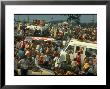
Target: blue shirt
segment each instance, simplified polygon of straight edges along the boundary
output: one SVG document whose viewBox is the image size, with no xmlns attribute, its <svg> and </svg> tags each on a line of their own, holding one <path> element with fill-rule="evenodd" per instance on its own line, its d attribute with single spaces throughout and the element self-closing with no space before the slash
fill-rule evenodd
<svg viewBox="0 0 110 89">
<path fill-rule="evenodd" d="M 19 49 L 18 54 L 18 55 L 21 59 L 24 55 L 26 53 L 21 49 Z"/>
</svg>

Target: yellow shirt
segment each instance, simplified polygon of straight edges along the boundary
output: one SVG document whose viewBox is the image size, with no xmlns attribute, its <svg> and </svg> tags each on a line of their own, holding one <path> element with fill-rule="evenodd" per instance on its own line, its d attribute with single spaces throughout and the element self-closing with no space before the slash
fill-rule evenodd
<svg viewBox="0 0 110 89">
<path fill-rule="evenodd" d="M 85 63 L 83 67 L 85 69 L 89 68 L 90 67 L 89 63 Z"/>
</svg>

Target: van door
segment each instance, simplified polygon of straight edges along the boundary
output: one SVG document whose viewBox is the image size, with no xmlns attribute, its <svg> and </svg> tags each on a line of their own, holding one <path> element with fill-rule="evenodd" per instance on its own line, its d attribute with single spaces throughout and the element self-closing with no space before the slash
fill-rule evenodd
<svg viewBox="0 0 110 89">
<path fill-rule="evenodd" d="M 86 46 L 84 46 L 83 54 L 82 56 L 82 60 L 81 60 L 83 64 L 83 62 L 86 56 L 85 54 L 86 50 Z"/>
<path fill-rule="evenodd" d="M 74 45 L 69 45 L 67 49 L 65 50 L 66 54 L 68 51 L 72 51 L 70 52 L 74 53 Z"/>
<path fill-rule="evenodd" d="M 61 51 L 60 56 L 61 61 L 66 61 L 66 54 L 72 52 L 74 55 L 74 46 L 72 45 L 68 45 L 67 48 L 64 49 L 64 51 Z"/>
</svg>

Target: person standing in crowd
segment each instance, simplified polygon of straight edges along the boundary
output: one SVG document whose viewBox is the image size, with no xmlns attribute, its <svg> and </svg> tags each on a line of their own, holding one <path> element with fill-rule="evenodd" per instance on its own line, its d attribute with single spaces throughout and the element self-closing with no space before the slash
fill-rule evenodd
<svg viewBox="0 0 110 89">
<path fill-rule="evenodd" d="M 43 53 L 43 47 L 41 45 L 40 49 L 40 53 Z"/>
<path fill-rule="evenodd" d="M 38 42 L 36 45 L 36 50 L 38 50 L 39 52 L 40 48 L 40 44 Z"/>
<path fill-rule="evenodd" d="M 97 59 L 95 54 L 93 57 L 93 61 L 94 71 L 94 75 L 97 75 Z"/>
<path fill-rule="evenodd" d="M 75 57 L 72 61 L 71 59 L 71 66 L 72 70 L 73 70 L 77 62 L 76 63 L 76 59 Z"/>
<path fill-rule="evenodd" d="M 42 43 L 40 47 L 40 51 L 39 49 L 40 53 L 44 53 L 44 43 Z"/>
<path fill-rule="evenodd" d="M 17 76 L 18 74 L 18 69 L 17 71 L 18 67 L 18 60 L 17 56 L 15 56 L 14 61 L 14 75 Z"/>
<path fill-rule="evenodd" d="M 31 52 L 32 58 L 35 58 L 36 54 L 36 52 L 35 48 L 32 47 L 31 50 L 32 48 Z"/>
<path fill-rule="evenodd" d="M 58 52 L 62 51 L 61 50 L 60 44 L 58 47 Z"/>
<path fill-rule="evenodd" d="M 79 65 L 76 61 L 75 64 L 75 65 L 73 69 L 72 69 L 75 74 L 75 75 L 79 75 L 80 70 Z"/>
<path fill-rule="evenodd" d="M 19 58 L 23 58 L 25 54 L 25 52 L 24 48 L 20 48 L 18 51 L 18 54 Z"/>
<path fill-rule="evenodd" d="M 15 46 L 18 50 L 20 47 L 20 40 L 18 40 Z"/>
<path fill-rule="evenodd" d="M 42 67 L 44 67 L 44 58 L 45 58 L 43 53 L 42 52 L 39 58 L 39 65 Z"/>
<path fill-rule="evenodd" d="M 35 67 L 39 67 L 39 62 L 38 64 L 39 56 L 40 55 L 36 55 L 35 60 Z"/>
<path fill-rule="evenodd" d="M 58 55 L 57 49 L 56 51 L 55 48 L 52 55 L 54 59 L 54 56 L 55 58 L 57 54 Z"/>
<path fill-rule="evenodd" d="M 74 60 L 74 49 L 70 49 L 70 54 L 69 52 L 70 58 L 71 61 Z"/>
<path fill-rule="evenodd" d="M 47 55 L 48 53 L 49 55 L 50 50 L 49 46 L 48 48 L 47 46 L 45 51 Z"/>
<path fill-rule="evenodd" d="M 93 58 L 89 59 L 89 66 L 90 64 L 87 75 L 92 75 L 90 76 L 94 75 L 94 70 L 93 59 L 91 59 Z"/>
<path fill-rule="evenodd" d="M 70 65 L 71 63 L 70 54 L 70 50 L 68 50 L 66 56 L 66 61 L 67 65 Z"/>
<path fill-rule="evenodd" d="M 29 61 L 25 56 L 24 58 L 22 58 L 19 62 L 21 69 L 21 75 L 24 76 L 28 75 L 28 73 Z"/>
<path fill-rule="evenodd" d="M 48 70 L 49 66 L 50 57 L 47 53 L 47 56 L 46 54 L 44 59 L 45 59 L 44 63 L 45 61 L 44 65 Z"/>
<path fill-rule="evenodd" d="M 58 37 L 57 36 L 57 33 L 58 31 L 55 27 L 54 30 L 54 38 Z"/>
<path fill-rule="evenodd" d="M 28 42 L 25 42 L 25 51 L 27 48 L 28 50 L 30 46 Z"/>
<path fill-rule="evenodd" d="M 89 61 L 88 57 L 85 57 L 82 63 L 82 66 L 86 65 L 84 64 L 87 63 Z"/>
<path fill-rule="evenodd" d="M 83 67 L 84 74 L 87 75 L 88 73 L 89 67 L 90 69 L 89 60 L 86 60 Z"/>
<path fill-rule="evenodd" d="M 27 50 L 26 48 L 25 54 L 28 58 L 31 57 L 31 49 L 29 47 Z"/>
<path fill-rule="evenodd" d="M 59 69 L 61 64 L 60 61 L 60 55 L 58 55 L 60 54 L 56 55 L 54 59 L 53 59 L 55 64 L 54 65 L 56 71 L 58 71 L 58 69 Z"/>
<path fill-rule="evenodd" d="M 80 70 L 81 70 L 81 54 L 79 50 L 76 56 L 76 60 Z"/>
</svg>

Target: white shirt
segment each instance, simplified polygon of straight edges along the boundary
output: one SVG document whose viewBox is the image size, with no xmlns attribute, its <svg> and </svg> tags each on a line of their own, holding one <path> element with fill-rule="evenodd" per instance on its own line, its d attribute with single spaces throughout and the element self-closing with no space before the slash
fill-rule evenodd
<svg viewBox="0 0 110 89">
<path fill-rule="evenodd" d="M 40 47 L 40 45 L 37 45 L 36 48 L 38 51 Z"/>
<path fill-rule="evenodd" d="M 16 44 L 16 48 L 20 48 L 20 42 L 17 42 Z"/>
<path fill-rule="evenodd" d="M 72 53 L 68 55 L 70 55 L 71 62 L 73 59 L 74 61 L 74 55 Z"/>
<path fill-rule="evenodd" d="M 29 61 L 25 59 L 22 59 L 18 62 L 21 64 L 21 68 L 26 69 L 28 68 Z"/>
<path fill-rule="evenodd" d="M 56 57 L 53 59 L 55 62 L 55 67 L 60 67 L 60 58 Z"/>
<path fill-rule="evenodd" d="M 63 45 L 67 44 L 66 43 L 66 41 L 63 41 Z"/>
<path fill-rule="evenodd" d="M 72 61 L 71 64 L 72 68 L 73 67 L 76 65 L 76 61 Z"/>
<path fill-rule="evenodd" d="M 38 61 L 39 60 L 35 58 L 35 65 L 38 67 L 39 66 Z"/>
</svg>

